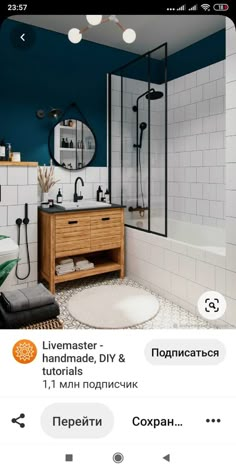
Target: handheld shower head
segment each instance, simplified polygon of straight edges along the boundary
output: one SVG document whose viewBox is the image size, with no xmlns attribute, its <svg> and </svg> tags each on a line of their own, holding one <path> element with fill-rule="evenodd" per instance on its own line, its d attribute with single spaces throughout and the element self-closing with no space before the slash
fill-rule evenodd
<svg viewBox="0 0 236 472">
<path fill-rule="evenodd" d="M 144 131 L 147 127 L 147 123 L 145 122 L 141 122 L 139 126 L 141 131 L 140 132 L 140 141 L 139 148 L 142 148 L 142 144 L 143 134 Z"/>
</svg>

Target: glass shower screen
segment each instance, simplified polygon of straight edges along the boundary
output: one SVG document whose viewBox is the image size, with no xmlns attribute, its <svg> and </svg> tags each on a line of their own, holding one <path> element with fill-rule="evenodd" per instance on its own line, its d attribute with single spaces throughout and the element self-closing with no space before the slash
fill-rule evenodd
<svg viewBox="0 0 236 472">
<path fill-rule="evenodd" d="M 109 181 L 112 203 L 125 204 L 125 224 L 132 227 L 145 231 L 153 232 L 163 236 L 167 236 L 167 44 L 165 43 L 122 67 L 108 75 L 108 125 L 109 147 Z"/>
</svg>

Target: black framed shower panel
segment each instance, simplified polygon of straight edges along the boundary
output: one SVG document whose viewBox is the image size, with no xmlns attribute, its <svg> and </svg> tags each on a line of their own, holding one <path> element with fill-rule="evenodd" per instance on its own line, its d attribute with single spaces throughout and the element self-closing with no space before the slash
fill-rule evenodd
<svg viewBox="0 0 236 472">
<path fill-rule="evenodd" d="M 151 119 L 150 112 L 150 100 L 148 100 L 148 232 L 152 231 L 151 230 L 151 203 L 151 163 L 150 142 L 150 135 L 151 137 L 150 128 L 150 122 L 151 124 L 150 117 Z M 150 57 L 150 53 L 148 56 L 148 92 L 150 95 L 150 82 L 151 76 Z"/>
<path fill-rule="evenodd" d="M 121 127 L 120 131 L 121 135 L 121 205 L 123 205 L 123 156 L 124 147 L 123 144 L 123 76 L 121 76 Z"/>
<path fill-rule="evenodd" d="M 165 143 L 165 237 L 167 237 L 168 233 L 168 118 L 168 87 L 167 89 L 168 76 L 167 72 L 168 72 L 167 66 L 168 66 L 167 60 L 168 56 L 168 46 L 165 42 L 163 46 L 165 51 L 164 65 L 164 69 L 165 91 Z"/>
<path fill-rule="evenodd" d="M 164 233 L 155 232 L 151 228 L 151 216 L 150 212 L 151 208 L 151 167 L 150 144 L 150 99 L 148 102 L 148 176 L 148 229 L 138 227 L 125 223 L 125 226 L 141 231 L 155 234 L 159 236 L 166 237 L 168 236 L 168 133 L 167 109 L 168 103 L 167 93 L 168 89 L 167 84 L 167 64 L 168 48 L 167 41 L 159 46 L 138 57 L 126 64 L 114 70 L 108 74 L 108 185 L 110 194 L 112 200 L 112 171 L 111 173 L 112 165 L 112 75 L 120 76 L 121 82 L 121 160 L 120 158 L 121 166 L 121 205 L 123 205 L 123 148 L 123 76 L 117 74 L 120 73 L 129 66 L 134 64 L 147 56 L 148 60 L 148 92 L 150 92 L 151 74 L 150 61 L 151 55 L 162 48 L 164 48 L 164 86 L 165 94 L 164 98 L 165 106 L 165 118 L 164 122 L 165 136 L 164 140 L 165 144 L 165 176 L 164 180 L 165 184 L 165 208 L 164 212 L 165 216 L 165 228 Z"/>
</svg>

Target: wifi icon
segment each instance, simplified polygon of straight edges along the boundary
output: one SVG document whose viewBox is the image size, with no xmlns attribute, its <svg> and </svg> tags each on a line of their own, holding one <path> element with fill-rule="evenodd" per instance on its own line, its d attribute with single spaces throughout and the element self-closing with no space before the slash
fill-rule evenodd
<svg viewBox="0 0 236 472">
<path fill-rule="evenodd" d="M 208 11 L 210 10 L 210 5 L 208 4 L 202 4 L 201 7 L 203 10 Z"/>
</svg>

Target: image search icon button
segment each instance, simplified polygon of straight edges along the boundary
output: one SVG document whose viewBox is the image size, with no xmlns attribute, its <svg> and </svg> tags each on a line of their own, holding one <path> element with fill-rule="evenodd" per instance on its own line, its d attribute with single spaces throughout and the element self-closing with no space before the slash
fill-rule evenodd
<svg viewBox="0 0 236 472">
<path fill-rule="evenodd" d="M 227 306 L 225 298 L 221 293 L 214 291 L 209 291 L 203 293 L 198 300 L 198 311 L 202 317 L 208 320 L 216 320 L 220 318 L 224 315 Z"/>
</svg>

